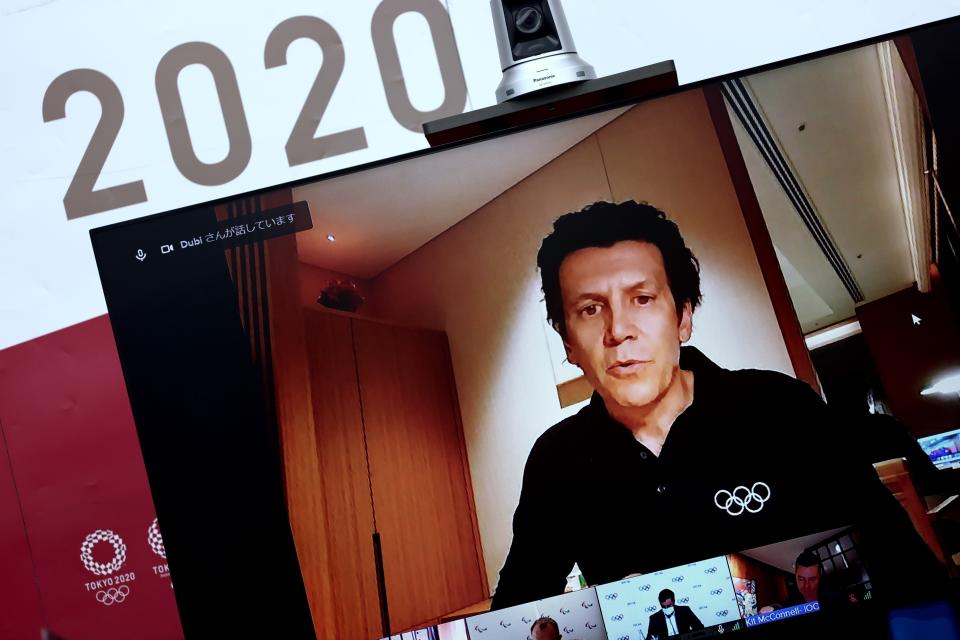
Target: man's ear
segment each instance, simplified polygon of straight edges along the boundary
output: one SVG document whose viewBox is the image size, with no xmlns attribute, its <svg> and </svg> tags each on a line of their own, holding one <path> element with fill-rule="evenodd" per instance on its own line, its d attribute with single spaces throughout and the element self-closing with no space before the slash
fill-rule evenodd
<svg viewBox="0 0 960 640">
<path fill-rule="evenodd" d="M 681 344 L 688 342 L 692 335 L 692 318 L 693 310 L 691 302 L 687 301 L 683 305 L 679 319 L 679 336 Z"/>
<path fill-rule="evenodd" d="M 581 366 L 577 362 L 572 359 L 572 349 L 567 340 L 563 338 L 561 334 L 565 351 L 566 353 L 567 361 L 571 364 L 575 366 Z"/>
<path fill-rule="evenodd" d="M 560 323 L 556 322 L 551 322 L 552 327 L 560 337 L 564 347 L 567 361 L 574 366 L 580 366 L 572 359 L 572 349 L 565 335 L 565 332 Z"/>
</svg>

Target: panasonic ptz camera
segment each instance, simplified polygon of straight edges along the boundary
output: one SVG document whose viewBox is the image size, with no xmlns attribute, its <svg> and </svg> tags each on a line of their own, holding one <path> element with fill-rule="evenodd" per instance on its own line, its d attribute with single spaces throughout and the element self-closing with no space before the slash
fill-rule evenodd
<svg viewBox="0 0 960 640">
<path fill-rule="evenodd" d="M 559 0 L 490 0 L 503 76 L 495 93 L 499 103 L 548 87 L 596 78 L 595 69 L 577 55 L 574 43 Z"/>
</svg>

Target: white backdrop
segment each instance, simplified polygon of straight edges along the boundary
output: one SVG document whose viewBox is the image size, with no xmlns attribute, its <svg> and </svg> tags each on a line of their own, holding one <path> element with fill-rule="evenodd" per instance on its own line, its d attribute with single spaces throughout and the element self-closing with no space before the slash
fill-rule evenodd
<svg viewBox="0 0 960 640">
<path fill-rule="evenodd" d="M 406 95 L 412 109 L 431 112 L 445 101 L 441 67 L 467 92 L 451 108 L 473 109 L 493 104 L 500 73 L 487 0 L 385 0 L 384 4 L 402 14 L 373 37 L 377 0 L 325 3 L 303 0 L 280 0 L 270 3 L 170 0 L 163 3 L 131 3 L 114 0 L 5 0 L 0 7 L 0 199 L 0 349 L 106 312 L 87 234 L 90 228 L 410 152 L 427 146 L 423 137 L 397 122 L 386 95 Z M 733 3 L 692 0 L 685 3 L 642 3 L 625 0 L 565 0 L 564 5 L 579 51 L 602 76 L 666 59 L 674 59 L 683 84 L 960 14 L 960 1 L 749 0 Z M 329 147 L 315 159 L 291 165 L 284 147 L 322 63 L 321 77 L 328 84 L 317 136 L 363 128 L 364 147 L 353 130 L 344 148 Z M 186 129 L 197 162 L 215 165 L 234 152 L 241 161 L 210 185 L 183 176 L 164 125 Z M 105 211 L 68 218 L 63 198 L 76 175 L 89 192 L 132 183 L 125 193 L 107 194 Z M 183 73 L 172 75 L 182 103 L 182 115 L 170 107 L 175 91 L 159 89 L 167 104 L 165 118 L 158 96 L 156 72 L 168 53 L 190 42 L 207 43 L 181 49 Z M 226 96 L 228 117 L 239 137 L 229 146 L 224 116 L 210 71 L 195 63 L 198 47 L 224 64 L 218 72 L 221 93 L 231 93 L 231 76 L 236 76 L 235 99 Z M 272 63 L 265 58 L 267 40 L 279 24 L 303 15 L 321 42 L 280 33 Z M 452 25 L 457 50 L 435 51 L 425 14 L 434 16 L 434 34 Z M 394 41 L 402 74 L 381 72 L 378 55 L 391 48 Z M 78 172 L 78 165 L 93 137 L 103 158 Z M 437 8 L 450 12 L 447 27 L 435 20 Z M 52 89 L 53 81 L 68 71 L 93 70 L 68 76 Z M 106 105 L 102 132 L 93 133 L 101 119 L 101 104 Z M 342 52 L 342 74 L 335 66 Z"/>
<path fill-rule="evenodd" d="M 469 640 L 465 623 L 462 619 L 454 622 L 440 624 L 437 628 L 437 633 L 440 640 Z M 429 628 L 395 635 L 382 639 L 385 640 L 431 640 L 429 636 Z"/>
<path fill-rule="evenodd" d="M 642 640 L 646 638 L 649 616 L 660 609 L 657 599 L 660 591 L 667 588 L 675 592 L 677 605 L 689 606 L 705 627 L 739 619 L 740 615 L 729 568 L 723 556 L 598 587 L 597 593 L 608 635 L 611 640 Z"/>
<path fill-rule="evenodd" d="M 562 637 L 567 640 L 607 640 L 608 636 L 605 630 L 596 590 L 589 588 L 556 596 L 525 605 L 521 605 L 472 617 L 466 620 L 468 632 L 471 640 L 530 640 L 530 628 L 534 621 L 541 617 L 549 617 L 557 622 Z"/>
</svg>

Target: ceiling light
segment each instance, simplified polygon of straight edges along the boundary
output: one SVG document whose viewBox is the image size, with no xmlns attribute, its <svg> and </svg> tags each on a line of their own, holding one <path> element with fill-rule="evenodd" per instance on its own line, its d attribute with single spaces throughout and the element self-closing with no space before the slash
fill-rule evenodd
<svg viewBox="0 0 960 640">
<path fill-rule="evenodd" d="M 935 394 L 942 394 L 946 395 L 953 394 L 960 394 L 960 373 L 956 373 L 941 378 L 932 385 L 922 390 L 921 395 L 925 396 Z"/>
<path fill-rule="evenodd" d="M 814 350 L 853 336 L 862 333 L 862 329 L 858 320 L 845 320 L 806 335 L 805 338 L 806 345 L 809 350 Z"/>
<path fill-rule="evenodd" d="M 326 239 L 330 242 L 334 242 L 336 239 L 334 235 L 332 234 L 328 234 L 326 237 Z"/>
</svg>

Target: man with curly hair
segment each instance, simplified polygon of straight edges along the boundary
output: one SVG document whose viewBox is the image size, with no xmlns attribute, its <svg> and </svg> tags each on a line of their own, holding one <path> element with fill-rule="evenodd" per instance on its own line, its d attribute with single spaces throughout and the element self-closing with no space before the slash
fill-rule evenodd
<svg viewBox="0 0 960 640">
<path fill-rule="evenodd" d="M 688 343 L 693 335 L 693 314 L 701 302 L 700 265 L 674 222 L 653 206 L 632 201 L 621 203 L 598 202 L 558 218 L 536 257 L 549 320 L 563 340 L 569 361 L 580 368 L 594 390 L 589 406 L 543 432 L 529 454 L 513 523 L 514 537 L 493 600 L 494 609 L 562 593 L 569 570 L 576 562 L 589 584 L 599 584 L 838 527 L 858 524 L 865 533 L 862 552 L 875 563 L 869 570 L 878 592 L 894 593 L 900 584 L 940 584 L 943 568 L 915 532 L 905 512 L 879 481 L 871 465 L 847 454 L 856 447 L 847 440 L 847 431 L 806 383 L 773 371 L 723 369 Z M 729 336 L 750 349 L 750 335 Z"/>
</svg>

